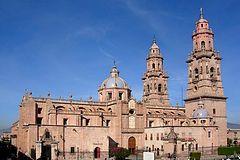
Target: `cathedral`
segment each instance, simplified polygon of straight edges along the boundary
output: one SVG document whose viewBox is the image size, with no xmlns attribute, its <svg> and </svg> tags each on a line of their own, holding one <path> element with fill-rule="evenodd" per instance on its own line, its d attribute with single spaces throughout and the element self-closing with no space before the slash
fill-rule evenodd
<svg viewBox="0 0 240 160">
<path fill-rule="evenodd" d="M 73 99 L 71 96 L 67 99 L 53 99 L 49 93 L 45 98 L 39 97 L 34 97 L 31 92 L 25 93 L 19 106 L 19 120 L 12 125 L 12 144 L 16 146 L 19 151 L 35 159 L 44 158 L 55 159 L 104 159 L 109 157 L 109 150 L 114 147 L 121 147 L 129 149 L 133 155 L 140 151 L 150 152 L 154 152 L 156 157 L 182 156 L 187 155 L 192 151 L 205 152 L 212 152 L 219 146 L 227 146 L 227 138 L 226 95 L 225 97 L 221 77 L 221 60 L 220 53 L 215 50 L 214 43 L 214 34 L 207 20 L 203 17 L 202 10 L 199 19 L 195 25 L 195 29 L 192 35 L 192 39 L 193 49 L 186 59 L 188 66 L 188 78 L 187 93 L 184 106 L 171 106 L 169 102 L 168 87 L 168 76 L 164 68 L 163 56 L 159 47 L 155 39 L 153 40 L 148 53 L 146 53 L 146 70 L 143 75 L 142 79 L 143 85 L 143 95 L 141 101 L 136 101 L 132 95 L 128 84 L 124 79 L 120 77 L 120 72 L 114 64 L 108 77 L 102 83 L 98 89 L 98 101 L 93 101 L 91 98 L 87 101 Z"/>
</svg>

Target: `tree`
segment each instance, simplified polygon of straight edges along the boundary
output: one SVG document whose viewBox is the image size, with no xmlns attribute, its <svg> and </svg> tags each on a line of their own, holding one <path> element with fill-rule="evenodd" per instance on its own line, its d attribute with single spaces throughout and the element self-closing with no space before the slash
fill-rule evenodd
<svg viewBox="0 0 240 160">
<path fill-rule="evenodd" d="M 111 149 L 110 152 L 110 157 L 111 157 L 115 156 L 116 160 L 126 160 L 124 159 L 130 155 L 130 151 L 128 149 L 120 147 L 115 147 Z"/>
</svg>

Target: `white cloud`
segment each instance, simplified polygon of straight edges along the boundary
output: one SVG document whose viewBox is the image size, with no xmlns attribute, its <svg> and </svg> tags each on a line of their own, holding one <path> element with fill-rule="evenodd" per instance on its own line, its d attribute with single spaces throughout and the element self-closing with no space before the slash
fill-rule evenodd
<svg viewBox="0 0 240 160">
<path fill-rule="evenodd" d="M 99 40 L 100 39 L 104 38 L 106 35 L 109 30 L 110 32 L 110 27 L 107 25 L 101 24 L 103 25 L 92 25 L 84 26 L 81 28 L 76 32 L 76 36 L 85 36 Z"/>
<path fill-rule="evenodd" d="M 99 48 L 99 52 L 104 53 L 102 54 L 112 60 L 115 60 L 114 56 L 102 48 Z"/>
<path fill-rule="evenodd" d="M 142 19 L 143 19 L 144 22 L 150 26 L 153 31 L 152 32 L 157 34 L 157 36 L 163 37 L 167 36 L 168 28 L 165 24 L 166 24 L 165 21 L 167 18 L 172 18 L 180 20 L 183 20 L 183 17 L 178 16 L 174 15 L 174 17 L 171 13 L 160 9 L 158 10 L 150 10 L 143 7 L 138 4 L 137 1 L 130 1 L 120 0 L 126 7 L 127 9 L 133 13 L 138 17 Z"/>
</svg>

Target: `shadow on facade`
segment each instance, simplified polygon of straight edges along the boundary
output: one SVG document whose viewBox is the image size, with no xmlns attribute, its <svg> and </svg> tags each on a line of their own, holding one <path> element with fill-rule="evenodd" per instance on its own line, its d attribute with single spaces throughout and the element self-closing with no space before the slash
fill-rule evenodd
<svg viewBox="0 0 240 160">
<path fill-rule="evenodd" d="M 109 150 L 112 148 L 118 147 L 118 143 L 115 141 L 109 136 L 108 135 L 109 143 Z"/>
<path fill-rule="evenodd" d="M 0 160 L 4 160 L 8 159 L 15 160 L 31 160 L 33 159 L 27 156 L 23 153 L 19 151 L 17 154 L 17 148 L 9 143 L 11 142 L 9 141 L 0 141 Z"/>
</svg>

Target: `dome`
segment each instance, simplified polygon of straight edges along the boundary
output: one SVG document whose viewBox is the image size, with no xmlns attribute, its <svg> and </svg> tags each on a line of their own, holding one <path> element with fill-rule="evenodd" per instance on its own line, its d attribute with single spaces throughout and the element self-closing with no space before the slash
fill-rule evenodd
<svg viewBox="0 0 240 160">
<path fill-rule="evenodd" d="M 127 87 L 127 84 L 122 78 L 118 77 L 111 77 L 107 78 L 102 84 L 102 87 L 111 88 L 115 87 L 119 88 L 123 88 Z"/>
<path fill-rule="evenodd" d="M 111 68 L 110 76 L 105 80 L 103 82 L 101 86 L 101 88 L 111 88 L 115 87 L 120 88 L 127 88 L 128 86 L 125 80 L 124 80 L 120 77 L 119 76 L 119 71 L 118 71 L 116 66 L 113 66 L 112 70 Z"/>
<path fill-rule="evenodd" d="M 150 48 L 151 49 L 159 49 L 158 45 L 156 44 L 156 40 L 154 40 Z"/>
<path fill-rule="evenodd" d="M 208 21 L 206 19 L 202 18 L 200 18 L 197 23 L 204 23 L 202 22 L 208 23 Z"/>
<path fill-rule="evenodd" d="M 198 109 L 194 111 L 192 116 L 194 117 L 192 118 L 205 118 L 209 116 L 209 115 L 206 109 L 204 108 L 200 108 L 202 107 L 198 108 Z"/>
</svg>

